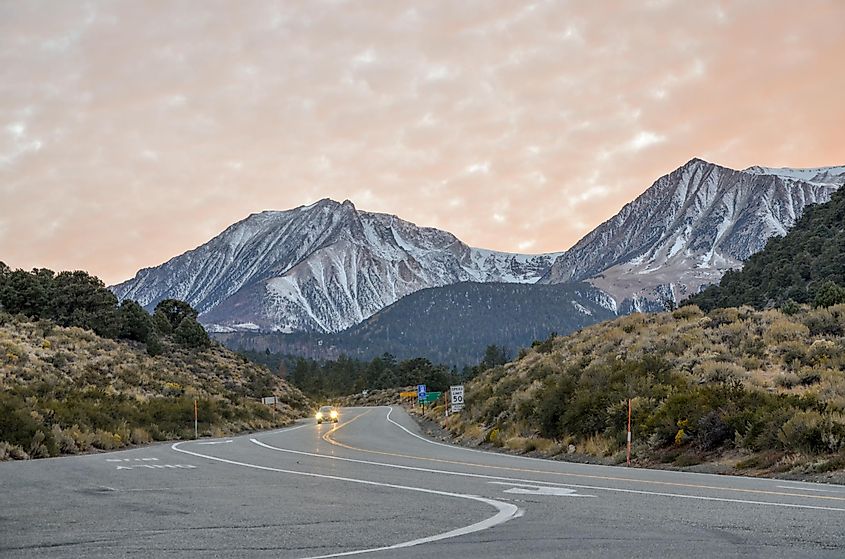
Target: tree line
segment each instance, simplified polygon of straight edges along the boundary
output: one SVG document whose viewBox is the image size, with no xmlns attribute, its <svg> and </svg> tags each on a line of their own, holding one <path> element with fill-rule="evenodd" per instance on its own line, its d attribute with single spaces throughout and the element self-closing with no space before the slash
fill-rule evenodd
<svg viewBox="0 0 845 559">
<path fill-rule="evenodd" d="M 57 273 L 49 269 L 13 270 L 0 261 L 0 310 L 13 315 L 22 315 L 34 320 L 48 320 L 60 326 L 85 328 L 104 338 L 130 340 L 145 343 L 149 355 L 158 355 L 165 349 L 161 341 L 166 339 L 188 348 L 203 348 L 212 344 L 209 336 L 197 319 L 198 313 L 188 303 L 174 299 L 166 299 L 158 303 L 152 315 L 134 300 L 119 301 L 100 279 L 83 271 L 64 271 Z"/>
<path fill-rule="evenodd" d="M 426 358 L 418 357 L 399 361 L 389 352 L 368 361 L 354 359 L 344 355 L 335 360 L 316 360 L 270 352 L 240 351 L 241 355 L 252 361 L 265 365 L 312 398 L 320 400 L 358 393 L 367 390 L 394 388 L 425 384 L 430 391 L 446 391 L 451 385 L 463 383 L 490 368 L 507 363 L 511 356 L 504 346 L 488 345 L 483 358 L 477 365 L 465 367 L 461 370 L 432 362 Z"/>
</svg>

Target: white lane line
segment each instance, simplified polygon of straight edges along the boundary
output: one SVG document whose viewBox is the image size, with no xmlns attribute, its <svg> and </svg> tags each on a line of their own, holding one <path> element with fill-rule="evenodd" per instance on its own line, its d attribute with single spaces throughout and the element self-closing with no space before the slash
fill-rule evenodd
<svg viewBox="0 0 845 559">
<path fill-rule="evenodd" d="M 362 464 L 445 475 L 488 480 L 493 480 L 538 485 L 575 488 L 642 495 L 720 502 L 803 509 L 845 512 L 845 508 L 841 508 L 763 501 L 748 500 L 684 494 L 628 489 L 591 485 L 564 483 L 486 475 L 482 474 L 409 466 L 320 454 L 274 447 L 251 437 L 250 442 L 262 447 L 280 452 Z"/>
<path fill-rule="evenodd" d="M 211 445 L 226 444 L 231 443 L 234 441 L 231 439 L 227 439 L 229 440 L 215 441 L 198 442 L 195 444 L 202 445 Z"/>
<path fill-rule="evenodd" d="M 832 490 L 812 488 L 799 486 L 795 486 L 789 485 L 790 486 L 779 485 L 778 488 L 785 489 L 805 491 L 820 492 L 836 494 L 845 494 L 845 492 Z"/>
<path fill-rule="evenodd" d="M 292 431 L 311 425 L 310 423 L 303 423 L 293 427 L 287 427 L 283 428 L 273 431 L 268 432 L 267 434 L 277 434 L 284 433 Z"/>
<path fill-rule="evenodd" d="M 203 458 L 239 466 L 262 470 L 301 476 L 342 481 L 364 485 L 375 486 L 464 499 L 480 502 L 494 507 L 498 511 L 495 515 L 473 524 L 442 533 L 387 546 L 308 557 L 303 559 L 326 559 L 332 557 L 348 556 L 411 547 L 426 543 L 444 540 L 485 530 L 504 523 L 512 519 L 521 516 L 521 510 L 513 504 L 474 495 L 447 492 L 412 486 L 406 486 L 338 476 L 283 469 L 235 461 L 202 454 L 179 448 L 183 442 L 178 442 L 173 444 L 171 448 L 175 451 Z"/>
</svg>

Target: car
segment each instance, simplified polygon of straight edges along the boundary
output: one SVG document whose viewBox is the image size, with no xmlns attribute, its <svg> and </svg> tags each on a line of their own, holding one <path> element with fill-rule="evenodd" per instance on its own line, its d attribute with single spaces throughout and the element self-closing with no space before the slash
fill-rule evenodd
<svg viewBox="0 0 845 559">
<path fill-rule="evenodd" d="M 321 424 L 324 421 L 329 421 L 335 423 L 339 422 L 339 414 L 337 410 L 332 406 L 322 406 L 317 412 L 315 417 L 317 424 Z"/>
</svg>

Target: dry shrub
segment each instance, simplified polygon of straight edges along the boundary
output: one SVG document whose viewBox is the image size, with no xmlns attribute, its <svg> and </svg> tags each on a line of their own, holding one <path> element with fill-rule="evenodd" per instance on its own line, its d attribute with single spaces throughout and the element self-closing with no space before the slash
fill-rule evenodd
<svg viewBox="0 0 845 559">
<path fill-rule="evenodd" d="M 679 308 L 672 312 L 673 318 L 677 320 L 696 320 L 701 318 L 705 315 L 697 305 L 688 305 L 683 307 Z"/>
<path fill-rule="evenodd" d="M 803 324 L 790 321 L 784 318 L 776 318 L 771 324 L 764 335 L 764 339 L 771 344 L 779 344 L 785 342 L 805 340 L 810 334 L 809 328 Z"/>
<path fill-rule="evenodd" d="M 800 384 L 800 379 L 797 374 L 790 372 L 786 372 L 777 376 L 775 380 L 777 386 L 787 389 L 791 389 Z"/>
<path fill-rule="evenodd" d="M 136 427 L 131 429 L 131 433 L 129 439 L 132 444 L 137 445 L 148 444 L 153 440 L 150 434 L 145 428 Z"/>
<path fill-rule="evenodd" d="M 56 443 L 61 454 L 76 454 L 79 452 L 79 448 L 71 434 L 63 431 L 59 425 L 53 425 L 52 430 L 53 436 Z"/>
<path fill-rule="evenodd" d="M 22 460 L 29 459 L 29 455 L 18 445 L 13 445 L 5 441 L 0 441 L 0 461 L 13 460 Z"/>
<path fill-rule="evenodd" d="M 506 439 L 504 446 L 507 448 L 515 452 L 524 453 L 537 449 L 535 439 L 524 437 L 516 436 Z"/>
<path fill-rule="evenodd" d="M 583 441 L 578 450 L 583 453 L 589 455 L 603 457 L 611 455 L 616 448 L 616 445 L 612 439 L 600 434 L 595 434 Z"/>
<path fill-rule="evenodd" d="M 85 452 L 90 450 L 93 448 L 95 439 L 95 434 L 91 432 L 81 430 L 78 425 L 74 424 L 71 428 L 63 430 L 65 431 L 63 432 L 71 437 L 80 452 Z"/>
<path fill-rule="evenodd" d="M 748 375 L 745 369 L 733 363 L 724 361 L 709 361 L 699 365 L 694 369 L 694 373 L 698 374 L 704 381 L 712 383 L 729 383 L 735 381 L 741 381 L 748 377 Z"/>
<path fill-rule="evenodd" d="M 104 430 L 97 430 L 94 434 L 92 446 L 102 450 L 112 450 L 120 446 L 120 442 L 119 436 Z"/>
</svg>

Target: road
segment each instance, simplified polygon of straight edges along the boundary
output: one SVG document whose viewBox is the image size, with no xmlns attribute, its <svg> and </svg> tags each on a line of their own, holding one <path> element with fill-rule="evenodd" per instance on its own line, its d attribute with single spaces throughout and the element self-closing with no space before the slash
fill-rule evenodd
<svg viewBox="0 0 845 559">
<path fill-rule="evenodd" d="M 256 557 L 291 558 L 357 556 L 377 558 L 642 557 L 845 557 L 845 487 L 771 480 L 566 463 L 484 452 L 437 443 L 422 436 L 414 421 L 401 408 L 343 408 L 339 425 L 316 425 L 311 419 L 281 430 L 229 438 L 162 444 L 119 452 L 0 464 L 0 557 L 121 557 L 166 558 Z"/>
</svg>

